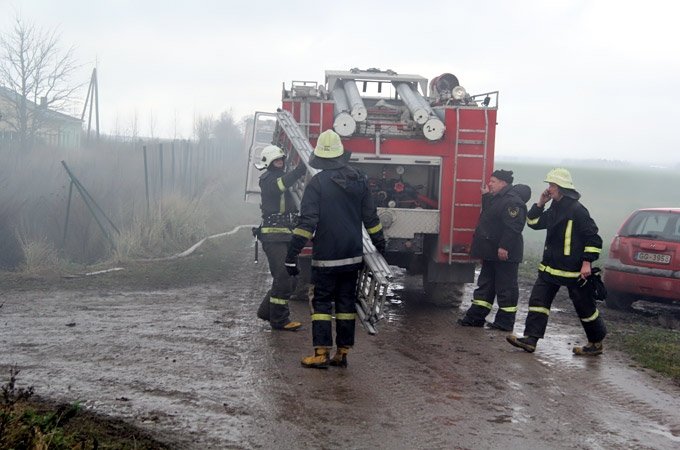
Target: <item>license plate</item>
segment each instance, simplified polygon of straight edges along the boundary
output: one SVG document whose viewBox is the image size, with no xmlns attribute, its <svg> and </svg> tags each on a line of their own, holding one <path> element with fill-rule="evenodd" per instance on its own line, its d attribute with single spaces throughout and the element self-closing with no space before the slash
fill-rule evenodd
<svg viewBox="0 0 680 450">
<path fill-rule="evenodd" d="M 642 252 L 637 252 L 635 255 L 635 260 L 639 261 L 660 264 L 670 264 L 671 260 L 671 255 L 654 253 Z"/>
</svg>

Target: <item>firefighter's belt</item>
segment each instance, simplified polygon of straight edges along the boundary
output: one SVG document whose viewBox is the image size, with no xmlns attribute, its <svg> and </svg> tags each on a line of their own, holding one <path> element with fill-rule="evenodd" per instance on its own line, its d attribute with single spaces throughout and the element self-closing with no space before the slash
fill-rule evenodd
<svg viewBox="0 0 680 450">
<path fill-rule="evenodd" d="M 293 213 L 286 213 L 282 214 L 271 214 L 263 218 L 262 228 L 287 228 L 289 233 L 294 226 L 297 220 L 297 215 Z"/>
</svg>

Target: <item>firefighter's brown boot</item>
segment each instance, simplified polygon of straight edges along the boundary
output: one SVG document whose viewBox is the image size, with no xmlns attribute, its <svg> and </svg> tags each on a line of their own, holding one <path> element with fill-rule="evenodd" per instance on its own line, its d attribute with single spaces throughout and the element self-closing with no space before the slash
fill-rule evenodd
<svg viewBox="0 0 680 450">
<path fill-rule="evenodd" d="M 308 368 L 316 368 L 323 369 L 327 369 L 330 361 L 329 356 L 329 349 L 324 347 L 324 348 L 318 347 L 320 348 L 315 348 L 315 355 L 306 357 L 301 360 L 302 366 Z"/>
<path fill-rule="evenodd" d="M 338 347 L 335 355 L 331 358 L 330 363 L 331 366 L 341 367 L 346 368 L 348 364 L 347 361 L 347 355 L 349 351 L 349 347 Z"/>
<path fill-rule="evenodd" d="M 577 355 L 588 356 L 595 356 L 603 354 L 603 346 L 602 342 L 595 342 L 597 343 L 588 342 L 588 344 L 584 346 L 577 346 L 573 347 L 573 353 Z"/>
<path fill-rule="evenodd" d="M 527 352 L 532 353 L 535 351 L 538 338 L 530 336 L 526 336 L 519 338 L 514 335 L 510 335 L 506 337 L 507 342 L 514 346 L 522 349 Z"/>
</svg>

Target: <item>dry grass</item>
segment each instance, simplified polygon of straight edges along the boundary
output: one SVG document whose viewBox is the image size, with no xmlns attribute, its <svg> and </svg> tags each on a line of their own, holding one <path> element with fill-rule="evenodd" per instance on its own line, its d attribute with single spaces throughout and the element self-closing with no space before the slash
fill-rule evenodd
<svg viewBox="0 0 680 450">
<path fill-rule="evenodd" d="M 20 237 L 21 246 L 25 257 L 23 264 L 20 267 L 20 271 L 26 275 L 37 275 L 54 274 L 59 272 L 64 263 L 60 258 L 57 250 L 53 244 L 47 238 L 43 237 L 34 238 Z"/>
<path fill-rule="evenodd" d="M 113 259 L 118 262 L 124 262 L 132 259 L 157 257 L 179 252 L 207 235 L 207 211 L 200 201 L 191 201 L 177 195 L 164 199 L 160 209 L 147 219 L 143 217 L 135 217 L 129 225 L 114 238 L 115 245 Z"/>
</svg>

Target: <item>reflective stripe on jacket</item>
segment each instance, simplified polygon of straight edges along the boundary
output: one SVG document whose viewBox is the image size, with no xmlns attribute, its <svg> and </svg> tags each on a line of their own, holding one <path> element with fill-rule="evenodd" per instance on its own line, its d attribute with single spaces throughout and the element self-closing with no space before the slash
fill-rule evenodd
<svg viewBox="0 0 680 450">
<path fill-rule="evenodd" d="M 550 207 L 546 211 L 535 203 L 527 214 L 527 223 L 530 228 L 537 230 L 547 229 L 543 256 L 540 270 L 553 276 L 570 279 L 578 278 L 583 261 L 593 262 L 598 259 L 602 246 L 602 240 L 598 233 L 598 228 L 588 211 L 578 200 L 565 196 L 559 202 L 553 201 Z"/>
<path fill-rule="evenodd" d="M 292 195 L 288 189 L 305 173 L 305 166 L 301 164 L 288 174 L 282 169 L 271 167 L 262 174 L 259 180 L 261 195 L 262 224 L 259 236 L 261 241 L 286 241 L 290 239 L 291 231 L 293 224 L 291 218 L 297 211 Z"/>
</svg>

